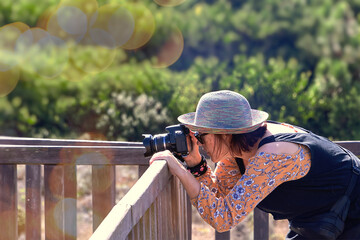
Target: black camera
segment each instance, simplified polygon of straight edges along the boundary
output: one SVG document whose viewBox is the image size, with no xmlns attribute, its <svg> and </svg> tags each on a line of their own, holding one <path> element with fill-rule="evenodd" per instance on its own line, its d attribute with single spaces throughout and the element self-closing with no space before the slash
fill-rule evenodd
<svg viewBox="0 0 360 240">
<path fill-rule="evenodd" d="M 161 151 L 168 150 L 176 154 L 179 154 L 185 157 L 188 153 L 187 140 L 187 136 L 189 133 L 189 129 L 181 124 L 177 125 L 172 125 L 165 128 L 165 129 L 169 133 L 159 134 L 153 136 L 149 134 L 143 134 L 144 137 L 143 144 L 146 150 L 144 154 L 145 157 L 151 156 L 155 153 Z"/>
</svg>

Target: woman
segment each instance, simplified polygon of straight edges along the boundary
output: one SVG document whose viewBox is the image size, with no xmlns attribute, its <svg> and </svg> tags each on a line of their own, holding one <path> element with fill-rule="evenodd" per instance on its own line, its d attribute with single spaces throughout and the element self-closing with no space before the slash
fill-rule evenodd
<svg viewBox="0 0 360 240">
<path fill-rule="evenodd" d="M 166 160 L 171 172 L 181 180 L 191 200 L 203 219 L 220 232 L 229 230 L 243 220 L 256 206 L 273 215 L 275 219 L 289 219 L 290 229 L 286 239 L 360 239 L 360 180 L 358 176 L 360 171 L 360 160 L 348 151 L 326 139 L 299 127 L 267 121 L 268 113 L 252 109 L 246 99 L 241 94 L 226 90 L 205 94 L 199 101 L 196 112 L 182 115 L 177 119 L 191 130 L 190 134 L 192 149 L 186 159 L 187 168 L 178 162 L 174 155 L 168 151 L 156 153 L 150 160 L 150 164 L 156 160 Z M 201 156 L 197 145 L 201 146 L 217 165 L 214 173 L 207 167 L 205 159 Z"/>
</svg>

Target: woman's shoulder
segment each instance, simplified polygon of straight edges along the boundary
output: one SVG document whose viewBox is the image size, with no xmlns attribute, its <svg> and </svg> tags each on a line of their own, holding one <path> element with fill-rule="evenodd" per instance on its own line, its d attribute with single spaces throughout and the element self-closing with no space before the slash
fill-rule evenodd
<svg viewBox="0 0 360 240">
<path fill-rule="evenodd" d="M 262 146 L 257 150 L 257 153 L 261 152 L 265 152 L 271 154 L 295 154 L 299 149 L 299 144 L 287 142 L 271 142 L 273 143 L 269 143 Z"/>
<path fill-rule="evenodd" d="M 302 129 L 292 125 L 285 123 L 274 123 L 268 122 L 267 125 L 267 133 L 265 134 L 275 135 L 273 134 L 284 133 L 308 133 Z"/>
<path fill-rule="evenodd" d="M 297 152 L 299 148 L 299 144 L 288 142 L 271 142 L 273 143 L 269 143 L 265 144 L 258 149 L 257 153 L 262 152 L 270 153 L 275 154 L 293 154 Z M 262 139 L 276 134 L 285 133 L 307 133 L 301 129 L 292 126 L 287 124 L 281 124 L 267 123 L 267 130 L 263 138 Z"/>
</svg>

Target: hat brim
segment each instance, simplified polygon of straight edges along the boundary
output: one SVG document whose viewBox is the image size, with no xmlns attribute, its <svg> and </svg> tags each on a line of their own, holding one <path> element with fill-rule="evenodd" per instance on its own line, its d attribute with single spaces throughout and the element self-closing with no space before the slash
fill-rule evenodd
<svg viewBox="0 0 360 240">
<path fill-rule="evenodd" d="M 253 120 L 251 125 L 247 127 L 243 128 L 212 128 L 214 127 L 196 125 L 194 122 L 195 122 L 195 112 L 184 114 L 178 117 L 178 121 L 187 126 L 190 130 L 199 132 L 203 133 L 220 134 L 239 134 L 251 132 L 255 130 L 261 126 L 268 118 L 269 114 L 266 112 L 259 110 L 251 109 L 252 118 Z"/>
</svg>

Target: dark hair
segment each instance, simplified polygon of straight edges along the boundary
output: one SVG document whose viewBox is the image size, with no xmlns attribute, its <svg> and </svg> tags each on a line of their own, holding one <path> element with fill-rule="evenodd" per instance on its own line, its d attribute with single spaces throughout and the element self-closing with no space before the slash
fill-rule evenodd
<svg viewBox="0 0 360 240">
<path fill-rule="evenodd" d="M 240 154 L 243 152 L 249 152 L 251 147 L 253 147 L 258 140 L 263 137 L 267 129 L 267 125 L 265 124 L 251 132 L 242 134 L 231 134 L 230 146 L 228 146 L 232 154 Z M 222 134 L 215 134 L 216 147 L 215 151 L 220 151 L 220 145 L 225 143 L 226 145 L 225 138 L 226 135 Z"/>
</svg>

